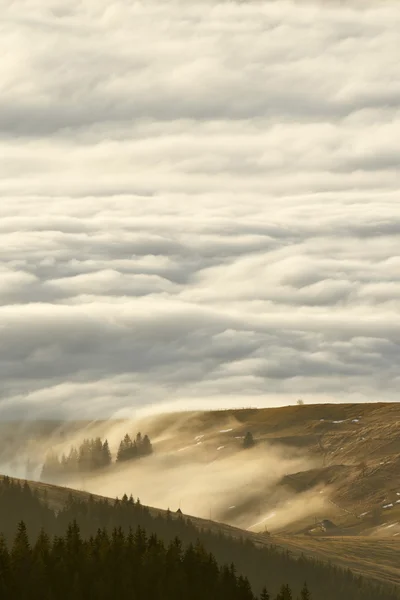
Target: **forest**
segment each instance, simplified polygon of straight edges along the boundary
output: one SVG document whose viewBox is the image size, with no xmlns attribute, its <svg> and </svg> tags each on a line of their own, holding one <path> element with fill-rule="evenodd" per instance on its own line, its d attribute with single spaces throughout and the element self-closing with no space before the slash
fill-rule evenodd
<svg viewBox="0 0 400 600">
<path fill-rule="evenodd" d="M 349 571 L 302 557 L 298 558 L 273 546 L 259 548 L 250 542 L 213 533 L 206 528 L 197 529 L 189 519 L 171 512 L 154 514 L 131 496 L 113 500 L 89 498 L 84 501 L 70 493 L 66 502 L 55 510 L 50 505 L 46 492 L 42 494 L 27 485 L 6 477 L 0 483 L 0 587 L 0 598 L 24 598 L 80 598 L 107 599 L 112 597 L 145 598 L 160 600 L 198 598 L 280 600 L 312 599 L 335 600 L 399 600 L 399 591 L 388 586 L 378 585 Z"/>
<path fill-rule="evenodd" d="M 53 451 L 48 453 L 44 462 L 41 474 L 41 480 L 50 482 L 61 481 L 64 477 L 72 476 L 77 473 L 89 473 L 99 469 L 106 468 L 113 464 L 113 459 L 107 439 L 103 442 L 100 437 L 89 439 L 84 439 L 78 448 L 71 446 L 69 453 L 60 456 Z M 153 451 L 151 442 L 147 434 L 143 436 L 139 431 L 133 440 L 127 433 L 120 442 L 115 461 L 117 463 L 133 460 L 150 455 Z"/>
</svg>

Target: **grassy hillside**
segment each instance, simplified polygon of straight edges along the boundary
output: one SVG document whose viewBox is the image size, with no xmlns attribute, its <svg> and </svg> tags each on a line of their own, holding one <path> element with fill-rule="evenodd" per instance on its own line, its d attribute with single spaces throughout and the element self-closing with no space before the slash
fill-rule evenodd
<svg viewBox="0 0 400 600">
<path fill-rule="evenodd" d="M 206 522 L 214 530 L 247 537 L 262 545 L 270 541 L 262 534 L 267 528 L 277 546 L 344 566 L 349 565 L 355 571 L 382 581 L 400 583 L 400 403 L 390 404 L 308 405 L 277 408 L 195 412 L 160 415 L 132 423 L 125 421 L 74 422 L 62 423 L 47 422 L 2 424 L 3 433 L 10 435 L 8 444 L 2 435 L 2 459 L 4 464 L 6 455 L 16 457 L 36 456 L 38 461 L 49 447 L 64 448 L 73 441 L 94 435 L 118 439 L 125 430 L 141 428 L 150 434 L 155 452 L 151 460 L 122 469 L 116 467 L 109 473 L 102 473 L 78 482 L 66 482 L 102 495 L 121 495 L 124 491 L 138 495 L 148 504 L 176 510 L 181 502 L 184 512 L 211 517 L 219 523 L 196 517 L 192 520 L 200 526 Z M 38 483 L 34 486 L 48 489 L 49 500 L 55 507 L 63 505 L 67 492 L 62 488 Z M 250 430 L 257 445 L 249 451 L 243 449 L 243 438 Z M 6 472 L 13 474 L 13 465 L 8 461 Z M 85 492 L 74 492 L 85 498 Z"/>
<path fill-rule="evenodd" d="M 216 534 L 222 534 L 238 539 L 248 540 L 260 547 L 268 547 L 272 544 L 278 548 L 289 551 L 295 556 L 304 555 L 323 562 L 329 562 L 342 568 L 349 568 L 354 572 L 378 582 L 400 586 L 400 567 L 398 558 L 400 551 L 400 540 L 392 538 L 374 538 L 363 536 L 354 536 L 342 537 L 336 536 L 312 537 L 305 535 L 293 535 L 289 536 L 275 535 L 268 535 L 248 531 L 225 524 L 196 517 L 190 516 L 191 521 L 198 529 L 206 529 Z M 61 510 L 66 503 L 70 495 L 79 500 L 88 501 L 91 494 L 81 491 L 55 485 L 36 482 L 28 482 L 31 488 L 38 491 L 41 496 L 46 495 L 49 506 L 57 511 Z M 167 517 L 167 511 L 152 507 L 148 507 L 153 519 L 160 515 Z M 179 514 L 171 513 L 170 517 L 175 520 L 179 520 Z M 95 500 L 102 500 L 102 496 L 91 495 Z M 114 502 L 114 498 L 107 498 L 110 503 Z M 0 482 L 4 478 L 0 475 Z"/>
<path fill-rule="evenodd" d="M 377 584 L 350 572 L 347 568 L 341 569 L 300 555 L 296 557 L 273 544 L 264 536 L 244 532 L 228 526 L 199 519 L 188 519 L 180 514 L 164 513 L 155 509 L 150 510 L 132 499 L 125 497 L 118 501 L 93 497 L 82 493 L 54 486 L 29 484 L 5 478 L 0 482 L 0 529 L 9 548 L 19 548 L 20 538 L 15 536 L 16 529 L 21 530 L 21 518 L 27 526 L 31 544 L 35 544 L 38 536 L 43 540 L 42 529 L 50 536 L 56 536 L 55 546 L 59 547 L 59 538 L 71 523 L 80 530 L 82 539 L 89 540 L 88 548 L 92 548 L 93 536 L 97 535 L 99 541 L 108 534 L 114 548 L 118 548 L 119 541 L 124 532 L 128 540 L 143 539 L 143 530 L 150 543 L 153 533 L 166 544 L 174 544 L 177 536 L 186 548 L 191 545 L 198 548 L 198 542 L 209 552 L 213 554 L 221 565 L 234 563 L 236 573 L 247 576 L 258 594 L 265 584 L 273 595 L 277 593 L 283 583 L 288 583 L 296 596 L 306 579 L 315 599 L 323 597 L 327 600 L 337 600 L 337 593 L 344 600 L 400 600 L 400 589 L 393 587 L 393 581 Z"/>
<path fill-rule="evenodd" d="M 298 451 L 312 460 L 313 468 L 286 473 L 280 483 L 296 493 L 329 485 L 329 499 L 332 504 L 332 510 L 329 516 L 334 516 L 341 526 L 354 529 L 350 533 L 370 530 L 372 513 L 377 524 L 400 519 L 400 403 L 383 404 L 365 404 L 309 405 L 262 409 L 232 410 L 185 414 L 185 420 L 180 431 L 180 443 L 188 442 L 196 432 L 203 435 L 203 441 L 218 447 L 223 444 L 225 451 L 239 447 L 241 436 L 250 431 L 260 447 L 265 448 L 265 452 L 272 448 L 281 448 Z M 153 435 L 162 435 L 163 431 L 171 429 L 183 418 L 179 415 L 167 415 L 150 424 Z M 294 523 L 291 531 L 297 531 L 303 523 Z M 387 532 L 393 534 L 400 533 L 400 529 Z"/>
</svg>

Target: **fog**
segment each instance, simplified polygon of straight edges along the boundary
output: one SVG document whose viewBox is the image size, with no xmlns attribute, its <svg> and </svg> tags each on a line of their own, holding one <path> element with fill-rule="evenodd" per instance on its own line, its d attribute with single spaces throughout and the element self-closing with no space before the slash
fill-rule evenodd
<svg viewBox="0 0 400 600">
<path fill-rule="evenodd" d="M 304 519 L 311 524 L 317 515 L 320 520 L 330 514 L 329 489 L 319 487 L 295 494 L 281 479 L 286 475 L 320 466 L 320 458 L 307 455 L 303 450 L 268 443 L 260 438 L 253 448 L 243 449 L 243 439 L 246 426 L 231 416 L 214 418 L 204 413 L 186 413 L 143 418 L 135 421 L 90 422 L 85 425 L 65 423 L 35 432 L 28 428 L 14 430 L 14 447 L 0 453 L 0 471 L 13 476 L 40 480 L 42 466 L 48 451 L 54 451 L 60 458 L 63 453 L 67 454 L 72 446 L 79 447 L 84 438 L 101 437 L 108 440 L 114 461 L 121 440 L 128 431 L 132 436 L 138 431 L 150 433 L 154 453 L 147 457 L 113 465 L 98 471 L 68 475 L 46 481 L 112 498 L 132 495 L 144 504 L 157 508 L 175 511 L 180 508 L 184 514 L 220 521 L 255 531 L 278 530 Z"/>
</svg>

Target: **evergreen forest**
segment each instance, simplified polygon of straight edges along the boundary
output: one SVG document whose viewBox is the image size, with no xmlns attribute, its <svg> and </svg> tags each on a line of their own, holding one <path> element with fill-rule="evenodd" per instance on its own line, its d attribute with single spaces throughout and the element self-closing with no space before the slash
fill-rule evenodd
<svg viewBox="0 0 400 600">
<path fill-rule="evenodd" d="M 47 493 L 33 489 L 28 484 L 5 477 L 0 482 L 0 599 L 71 599 L 146 598 L 150 600 L 188 599 L 249 600 L 308 600 L 400 600 L 398 589 L 376 584 L 349 571 L 303 557 L 296 557 L 273 546 L 256 547 L 253 543 L 212 532 L 206 525 L 201 530 L 181 514 L 152 511 L 131 496 L 113 500 L 76 497 L 71 491 L 63 505 L 52 506 Z"/>
</svg>

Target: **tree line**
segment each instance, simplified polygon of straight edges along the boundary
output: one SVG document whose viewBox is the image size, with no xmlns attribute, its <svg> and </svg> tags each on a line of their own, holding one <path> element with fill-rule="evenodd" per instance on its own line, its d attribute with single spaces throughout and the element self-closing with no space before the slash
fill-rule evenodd
<svg viewBox="0 0 400 600">
<path fill-rule="evenodd" d="M 304 580 L 308 583 L 314 600 L 400 600 L 399 590 L 386 585 L 378 585 L 347 570 L 304 557 L 295 557 L 270 544 L 263 547 L 256 547 L 250 540 L 236 539 L 214 532 L 206 525 L 202 528 L 196 527 L 192 521 L 184 516 L 171 511 L 157 512 L 142 505 L 139 500 L 127 495 L 113 501 L 85 496 L 77 492 L 69 494 L 64 505 L 60 506 L 60 488 L 33 488 L 26 483 L 4 478 L 0 483 L 0 530 L 5 538 L 0 548 L 7 547 L 10 559 L 19 521 L 23 520 L 27 528 L 27 537 L 32 551 L 44 531 L 49 538 L 62 538 L 71 523 L 75 523 L 85 548 L 89 551 L 100 529 L 112 541 L 118 531 L 117 539 L 122 540 L 121 532 L 125 539 L 119 550 L 120 554 L 109 555 L 120 580 L 133 577 L 133 573 L 118 570 L 123 565 L 124 546 L 138 528 L 146 532 L 147 541 L 154 535 L 163 543 L 166 553 L 170 544 L 178 537 L 182 546 L 182 555 L 191 547 L 201 546 L 207 554 L 211 553 L 218 565 L 234 564 L 236 576 L 248 579 L 252 589 L 250 599 L 258 594 L 261 600 L 291 600 L 307 598 Z M 67 597 L 80 600 L 81 597 L 106 600 L 109 596 L 94 595 L 79 587 L 85 584 L 87 574 L 93 566 L 89 559 L 77 576 L 76 593 Z M 185 588 L 177 588 L 173 590 L 176 599 L 197 598 Z M 66 597 L 56 593 L 40 597 L 47 600 Z M 218 598 L 236 598 L 235 595 L 224 595 L 227 590 L 219 588 L 220 594 Z M 152 552 L 143 563 L 143 570 L 154 558 Z M 147 598 L 141 592 L 135 596 L 130 592 L 125 595 L 131 598 Z M 9 596 L 0 593 L 0 597 L 22 599 L 29 596 Z M 209 595 L 199 584 L 203 599 Z M 60 555 L 59 561 L 65 565 L 66 557 Z M 109 583 L 107 579 L 102 587 L 106 590 Z M 160 598 L 148 592 L 148 598 Z M 243 594 L 243 582 L 238 586 Z M 157 568 L 161 568 L 164 558 Z M 137 578 L 141 576 L 141 566 Z M 179 577 L 184 575 L 181 569 Z"/>
<path fill-rule="evenodd" d="M 140 526 L 125 535 L 121 528 L 114 528 L 110 534 L 104 529 L 98 529 L 95 535 L 85 540 L 76 521 L 69 524 L 64 534 L 51 538 L 43 528 L 32 546 L 25 522 L 20 520 L 12 545 L 9 549 L 0 536 L 0 597 L 11 600 L 74 599 L 112 600 L 116 598 L 147 598 L 153 600 L 173 600 L 190 598 L 194 600 L 256 600 L 247 578 L 237 574 L 234 564 L 219 566 L 214 556 L 205 550 L 199 541 L 184 548 L 181 540 L 177 537 L 167 545 L 154 534 L 149 535 Z M 283 584 L 275 600 L 292 600 L 293 596 L 289 585 Z M 311 596 L 305 583 L 300 594 L 301 600 L 310 600 Z M 260 596 L 260 600 L 271 600 L 265 587 Z"/>
<path fill-rule="evenodd" d="M 61 457 L 53 451 L 49 452 L 46 457 L 42 469 L 40 479 L 43 481 L 59 481 L 67 476 L 72 476 L 78 473 L 89 473 L 99 469 L 107 468 L 112 464 L 113 460 L 107 438 L 103 443 L 100 437 L 89 439 L 84 439 L 78 448 L 71 446 L 70 450 L 68 454 L 63 453 Z M 115 461 L 117 463 L 139 458 L 150 455 L 153 451 L 151 442 L 147 434 L 143 436 L 139 431 L 133 440 L 127 433 L 120 442 Z"/>
</svg>

